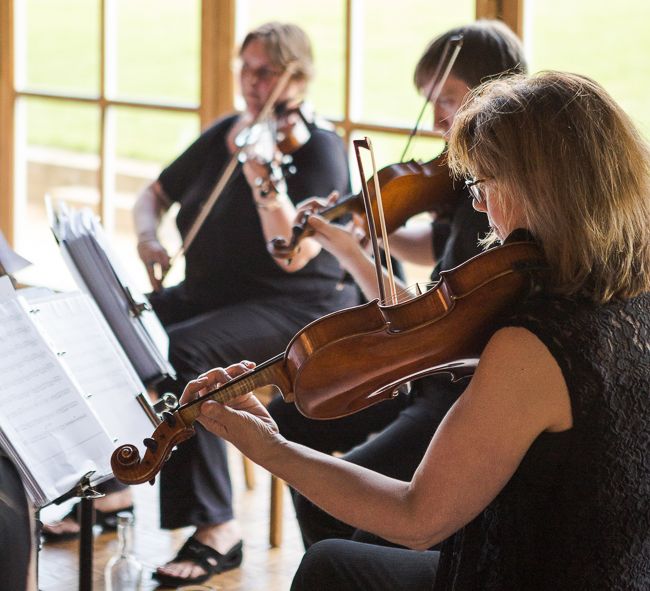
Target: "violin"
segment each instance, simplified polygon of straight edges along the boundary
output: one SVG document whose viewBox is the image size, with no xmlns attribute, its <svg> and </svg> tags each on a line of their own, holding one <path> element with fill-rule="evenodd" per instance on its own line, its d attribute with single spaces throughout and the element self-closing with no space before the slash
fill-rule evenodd
<svg viewBox="0 0 650 591">
<path fill-rule="evenodd" d="M 270 113 L 265 117 L 242 129 L 233 140 L 240 152 L 239 159 L 241 163 L 253 157 L 263 163 L 270 165 L 276 161 L 279 153 L 280 158 L 285 159 L 290 156 L 309 141 L 311 134 L 309 127 L 312 121 L 304 102 L 292 103 L 285 101 L 274 106 Z"/>
<path fill-rule="evenodd" d="M 162 279 L 167 275 L 173 266 L 187 251 L 191 246 L 196 236 L 232 177 L 241 161 L 246 158 L 245 151 L 249 143 L 242 138 L 242 143 L 231 156 L 223 170 L 214 188 L 204 203 L 199 213 L 192 223 L 180 247 L 175 254 L 171 257 L 169 266 Z M 294 61 L 287 65 L 260 111 L 255 118 L 252 124 L 248 127 L 246 137 L 256 128 L 258 124 L 266 120 L 281 94 L 293 76 L 296 66 Z M 275 151 L 275 141 L 271 145 Z"/>
<path fill-rule="evenodd" d="M 545 266 L 541 252 L 533 242 L 511 242 L 480 254 L 454 269 L 442 272 L 440 280 L 432 289 L 408 301 L 393 305 L 382 305 L 377 300 L 330 314 L 312 322 L 295 335 L 284 352 L 225 384 L 209 391 L 205 396 L 181 406 L 174 412 L 164 412 L 160 423 L 150 438 L 144 440 L 144 457 L 135 445 L 122 445 L 112 453 L 111 464 L 115 478 L 126 484 L 152 482 L 175 445 L 194 435 L 193 423 L 199 416 L 202 403 L 209 399 L 224 402 L 263 386 L 273 385 L 279 390 L 285 402 L 293 402 L 301 413 L 312 419 L 332 419 L 348 415 L 396 395 L 401 384 L 426 375 L 447 372 L 455 380 L 470 376 L 474 371 L 483 348 L 494 331 L 498 319 L 537 286 L 537 278 Z"/>
<path fill-rule="evenodd" d="M 268 171 L 268 178 L 265 186 L 259 187 L 263 196 L 272 190 L 278 191 L 280 181 L 296 173 L 292 154 L 307 143 L 311 137 L 310 125 L 312 121 L 303 102 L 292 104 L 285 101 L 274 106 L 272 114 L 252 125 L 241 130 L 235 138 L 234 142 L 239 151 L 239 161 L 243 163 L 247 160 L 252 158 L 266 166 Z"/>
<path fill-rule="evenodd" d="M 445 152 L 424 164 L 412 160 L 387 166 L 377 171 L 386 222 L 386 229 L 389 234 L 397 229 L 413 216 L 426 211 L 431 211 L 442 217 L 448 215 L 454 208 L 462 188 L 453 181 L 447 163 L 447 155 Z M 307 224 L 307 213 L 302 220 L 293 227 L 291 236 L 288 241 L 283 237 L 276 237 L 266 246 L 273 257 L 291 259 L 298 250 L 300 241 L 313 233 Z M 342 197 L 334 204 L 319 211 L 318 214 L 328 220 L 336 219 L 346 214 L 355 213 L 365 216 L 362 193 Z M 378 215 L 374 184 L 371 179 L 367 185 L 373 205 L 373 216 Z"/>
<path fill-rule="evenodd" d="M 431 211 L 442 217 L 451 212 L 461 188 L 455 186 L 447 164 L 446 151 L 431 161 L 421 164 L 413 160 L 390 165 L 376 172 L 382 199 L 386 225 L 386 232 L 390 234 L 415 215 L 427 211 Z M 455 35 L 448 40 L 431 83 L 424 104 L 402 155 L 403 159 L 417 130 L 427 104 L 435 104 L 442 88 L 450 73 L 463 43 L 463 35 Z M 283 237 L 276 237 L 269 242 L 267 248 L 271 255 L 277 258 L 291 259 L 297 252 L 301 239 L 313 233 L 305 223 L 309 214 L 305 214 L 300 222 L 293 227 L 291 236 L 288 241 Z M 327 220 L 332 220 L 349 213 L 358 213 L 365 217 L 365 207 L 363 203 L 363 197 L 361 193 L 342 198 L 333 205 L 320 211 L 319 214 Z M 374 179 L 368 182 L 369 196 L 372 203 L 372 216 L 377 219 L 378 210 Z"/>
</svg>

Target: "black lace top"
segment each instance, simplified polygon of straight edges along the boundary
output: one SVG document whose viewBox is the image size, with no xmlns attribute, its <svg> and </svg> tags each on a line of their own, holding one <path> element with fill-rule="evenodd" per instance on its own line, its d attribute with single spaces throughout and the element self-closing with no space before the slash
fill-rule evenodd
<svg viewBox="0 0 650 591">
<path fill-rule="evenodd" d="M 510 482 L 478 518 L 445 543 L 435 590 L 534 590 L 643 591 L 650 590 L 650 293 L 625 302 L 617 301 L 601 306 L 582 301 L 556 298 L 533 301 L 507 325 L 522 326 L 530 330 L 546 345 L 561 369 L 570 394 L 574 427 L 562 433 L 544 433 L 534 442 Z"/>
</svg>

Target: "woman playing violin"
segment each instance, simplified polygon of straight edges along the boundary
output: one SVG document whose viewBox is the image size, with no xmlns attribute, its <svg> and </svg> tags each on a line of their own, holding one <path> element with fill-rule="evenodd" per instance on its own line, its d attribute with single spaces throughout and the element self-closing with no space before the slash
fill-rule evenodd
<svg viewBox="0 0 650 591">
<path fill-rule="evenodd" d="M 355 415 L 334 421 L 314 421 L 302 416 L 293 405 L 288 405 L 279 399 L 272 402 L 268 409 L 284 437 L 324 452 L 346 452 L 345 459 L 391 477 L 410 480 L 440 422 L 468 382 L 451 383 L 445 375 L 424 378 L 415 382 L 406 401 L 394 400 L 377 405 Z M 482 80 L 512 72 L 524 72 L 526 68 L 522 44 L 514 33 L 501 21 L 481 20 L 448 31 L 432 40 L 423 53 L 415 69 L 414 83 L 424 96 L 428 96 L 434 75 L 443 58 L 448 40 L 458 35 L 463 35 L 463 45 L 433 107 L 435 129 L 447 138 L 457 110 L 472 87 L 478 86 Z M 440 272 L 454 268 L 480 252 L 479 239 L 490 231 L 487 218 L 472 208 L 468 191 L 460 182 L 447 216 L 397 230 L 389 238 L 392 253 L 403 261 L 427 265 L 433 268 L 431 279 L 435 283 Z M 328 223 L 316 213 L 309 218 L 308 224 L 314 231 L 313 238 L 334 255 L 362 288 L 368 300 L 378 297 L 377 280 L 373 262 L 354 236 L 343 227 Z M 325 538 L 369 539 L 367 534 L 337 520 L 300 495 L 292 494 L 305 547 Z M 311 200 L 301 206 L 301 211 L 308 210 L 321 202 Z"/>
<path fill-rule="evenodd" d="M 520 304 L 496 329 L 482 353 L 476 373 L 435 434 L 413 478 L 405 483 L 285 440 L 253 394 L 243 395 L 226 406 L 211 401 L 203 404 L 200 421 L 337 518 L 409 548 L 424 550 L 446 539 L 441 553 L 368 545 L 346 540 L 325 540 L 309 548 L 297 573 L 292 590 L 464 589 L 535 590 L 580 589 L 599 591 L 648 589 L 650 577 L 650 289 L 650 151 L 629 118 L 598 83 L 576 74 L 549 72 L 532 77 L 518 76 L 489 82 L 475 90 L 455 118 L 449 142 L 450 165 L 457 175 L 467 178 L 475 209 L 486 213 L 492 229 L 487 242 L 500 242 L 517 229 L 527 230 L 540 245 L 548 264 L 543 289 Z M 253 364 L 247 362 L 212 370 L 187 386 L 183 400 L 191 400 L 207 387 L 248 370 Z"/>
<path fill-rule="evenodd" d="M 149 300 L 169 333 L 170 343 L 169 359 L 178 373 L 179 383 L 163 386 L 179 393 L 184 383 L 211 367 L 232 363 L 247 355 L 259 362 L 283 351 L 291 337 L 303 326 L 327 313 L 359 302 L 355 285 L 345 279 L 336 259 L 309 243 L 290 264 L 272 259 L 266 249 L 266 242 L 276 235 L 289 233 L 296 213 L 294 203 L 314 194 L 325 194 L 332 190 L 347 191 L 349 183 L 347 160 L 341 139 L 332 131 L 309 123 L 310 139 L 291 154 L 296 173 L 285 180 L 271 182 L 269 161 L 259 162 L 257 145 L 244 146 L 245 163 L 240 164 L 185 254 L 185 280 L 174 287 L 162 288 L 154 269 L 168 269 L 170 258 L 156 235 L 161 217 L 173 202 L 180 203 L 177 223 L 181 236 L 185 236 L 216 183 L 222 168 L 237 148 L 255 134 L 250 128 L 288 67 L 294 70 L 276 103 L 295 105 L 304 99 L 313 70 L 310 42 L 304 32 L 293 24 L 269 23 L 249 32 L 241 45 L 239 78 L 246 111 L 220 119 L 160 174 L 159 178 L 139 195 L 134 212 L 139 254 L 149 271 L 154 290 Z M 241 536 L 233 515 L 224 443 L 202 431 L 191 441 L 181 445 L 161 474 L 161 523 L 164 528 L 196 526 L 196 532 L 173 562 L 157 570 L 158 581 L 174 586 L 205 580 L 212 574 L 238 565 L 241 560 Z"/>
</svg>

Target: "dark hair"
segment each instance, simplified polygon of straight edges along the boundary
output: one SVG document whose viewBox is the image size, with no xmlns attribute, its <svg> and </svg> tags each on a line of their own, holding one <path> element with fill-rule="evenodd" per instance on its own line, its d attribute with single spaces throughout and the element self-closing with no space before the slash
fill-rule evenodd
<svg viewBox="0 0 650 591">
<path fill-rule="evenodd" d="M 432 41 L 427 47 L 416 67 L 414 75 L 414 83 L 418 89 L 422 89 L 430 82 L 441 59 L 447 42 L 451 37 L 459 34 L 463 36 L 463 44 L 452 69 L 451 74 L 467 83 L 470 88 L 478 86 L 481 82 L 504 73 L 525 73 L 527 69 L 522 43 L 515 33 L 502 22 L 495 20 L 478 20 L 468 25 L 452 29 Z"/>
</svg>

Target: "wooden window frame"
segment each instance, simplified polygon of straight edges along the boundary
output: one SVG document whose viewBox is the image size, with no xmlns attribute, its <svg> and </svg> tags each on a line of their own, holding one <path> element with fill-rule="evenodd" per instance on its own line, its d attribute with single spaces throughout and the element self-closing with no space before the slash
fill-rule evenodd
<svg viewBox="0 0 650 591">
<path fill-rule="evenodd" d="M 107 112 L 113 107 L 130 107 L 186 113 L 197 113 L 202 129 L 217 117 L 234 110 L 234 83 L 231 66 L 236 42 L 236 0 L 201 0 L 200 91 L 199 104 L 182 104 L 166 102 L 117 100 L 106 96 L 105 92 L 107 40 L 105 36 L 107 12 L 111 0 L 100 0 L 100 65 L 101 71 L 99 96 L 41 92 L 15 88 L 14 55 L 14 5 L 17 0 L 3 0 L 0 4 L 0 228 L 10 244 L 14 244 L 14 228 L 15 106 L 18 99 L 26 97 L 97 105 L 101 113 L 99 182 L 100 210 L 102 216 L 109 215 L 111 207 L 107 202 L 110 179 L 109 155 L 112 151 L 109 141 Z M 356 130 L 401 134 L 408 133 L 408 129 L 371 123 L 351 119 L 351 45 L 353 25 L 353 0 L 346 0 L 346 68 L 344 86 L 345 99 L 343 119 L 335 121 L 347 142 Z M 524 0 L 476 0 L 476 18 L 499 18 L 505 21 L 520 37 L 523 33 L 523 16 Z"/>
</svg>

